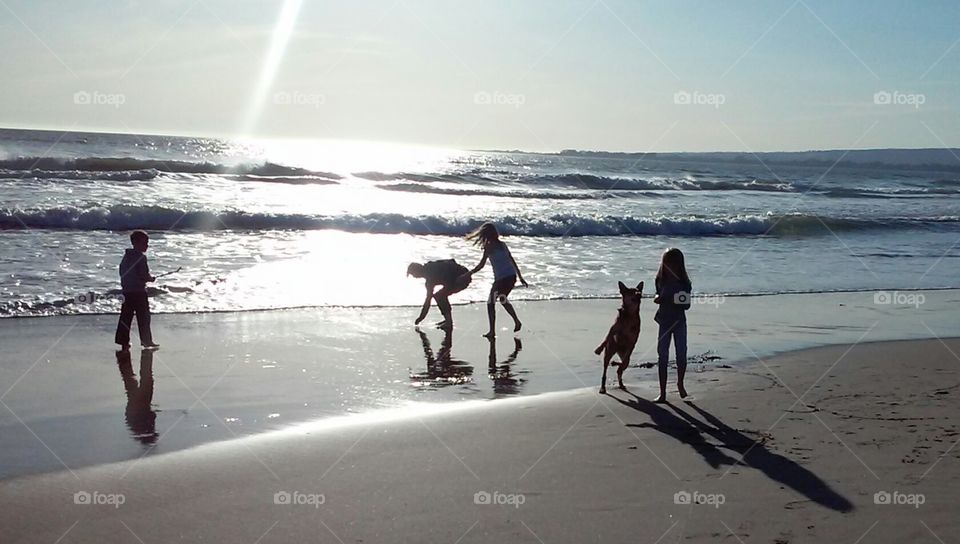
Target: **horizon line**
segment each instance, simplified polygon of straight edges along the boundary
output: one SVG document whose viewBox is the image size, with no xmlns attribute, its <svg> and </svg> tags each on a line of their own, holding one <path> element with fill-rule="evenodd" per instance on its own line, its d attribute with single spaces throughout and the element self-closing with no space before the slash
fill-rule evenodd
<svg viewBox="0 0 960 544">
<path fill-rule="evenodd" d="M 794 153 L 798 154 L 809 153 L 867 151 L 929 151 L 933 150 L 960 151 L 960 147 L 885 147 L 839 148 L 790 150 L 746 150 L 654 151 L 636 151 L 566 148 L 547 151 L 495 148 L 482 149 L 449 147 L 445 145 L 416 142 L 345 138 L 315 138 L 304 136 L 231 136 L 195 133 L 167 133 L 147 129 L 143 131 L 93 128 L 61 128 L 10 126 L 0 126 L 1 131 L 23 131 L 113 135 L 152 136 L 179 138 L 198 138 L 241 141 L 246 139 L 253 140 L 271 140 L 340 141 L 405 145 L 414 147 L 447 148 L 467 152 L 510 153 L 556 155 L 566 152 L 583 153 L 601 153 L 631 155 L 669 155 L 692 154 L 745 154 Z"/>
</svg>

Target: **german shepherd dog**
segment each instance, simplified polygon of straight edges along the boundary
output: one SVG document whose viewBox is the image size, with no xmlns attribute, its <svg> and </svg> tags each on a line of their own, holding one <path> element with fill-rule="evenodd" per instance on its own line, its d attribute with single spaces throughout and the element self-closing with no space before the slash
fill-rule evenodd
<svg viewBox="0 0 960 544">
<path fill-rule="evenodd" d="M 639 311 L 644 282 L 640 281 L 636 288 L 628 288 L 624 283 L 618 282 L 619 290 L 622 297 L 622 305 L 618 310 L 618 314 L 616 319 L 603 342 L 596 349 L 594 353 L 598 355 L 605 350 L 603 357 L 603 371 L 600 390 L 601 395 L 606 392 L 607 369 L 613 356 L 618 355 L 620 362 L 617 372 L 617 376 L 620 388 L 625 389 L 622 379 L 623 373 L 630 364 L 630 358 L 640 334 L 641 322 Z"/>
</svg>

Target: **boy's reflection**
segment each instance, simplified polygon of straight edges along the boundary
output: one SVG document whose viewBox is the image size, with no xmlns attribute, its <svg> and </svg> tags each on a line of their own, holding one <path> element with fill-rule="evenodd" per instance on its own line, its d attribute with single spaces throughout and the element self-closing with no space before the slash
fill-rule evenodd
<svg viewBox="0 0 960 544">
<path fill-rule="evenodd" d="M 132 367 L 130 350 L 116 352 L 118 367 L 123 381 L 127 399 L 125 414 L 126 423 L 135 439 L 147 445 L 152 445 L 157 441 L 158 435 L 156 431 L 156 414 L 151 407 L 154 388 L 154 382 L 152 368 L 154 351 L 142 350 L 140 358 L 140 377 L 139 384 Z"/>
<path fill-rule="evenodd" d="M 493 388 L 496 395 L 514 395 L 519 394 L 526 380 L 517 377 L 517 374 L 512 371 L 511 365 L 516 360 L 519 353 L 522 349 L 522 344 L 520 338 L 514 338 L 514 351 L 510 353 L 504 361 L 498 363 L 496 349 L 496 338 L 489 338 L 489 355 L 488 359 L 489 363 L 488 371 L 490 380 L 493 382 Z"/>
<path fill-rule="evenodd" d="M 473 366 L 464 361 L 453 358 L 451 354 L 452 346 L 452 329 L 446 329 L 439 351 L 435 355 L 428 336 L 417 327 L 416 332 L 420 335 L 426 361 L 426 373 L 411 374 L 412 379 L 419 382 L 429 382 L 428 385 L 439 386 L 468 383 L 472 380 Z"/>
</svg>

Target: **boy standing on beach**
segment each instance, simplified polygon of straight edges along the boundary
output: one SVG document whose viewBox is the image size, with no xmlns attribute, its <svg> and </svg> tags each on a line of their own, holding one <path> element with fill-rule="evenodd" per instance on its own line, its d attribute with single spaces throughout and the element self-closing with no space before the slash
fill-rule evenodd
<svg viewBox="0 0 960 544">
<path fill-rule="evenodd" d="M 150 275 L 149 269 L 145 253 L 148 249 L 149 239 L 147 233 L 141 230 L 136 230 L 129 235 L 133 247 L 127 249 L 119 266 L 119 270 L 123 299 L 119 321 L 115 336 L 115 343 L 119 344 L 123 351 L 129 350 L 130 344 L 130 329 L 135 314 L 136 316 L 141 345 L 147 349 L 155 349 L 160 346 L 153 342 L 150 326 L 150 314 L 146 283 L 155 281 L 155 277 Z"/>
</svg>

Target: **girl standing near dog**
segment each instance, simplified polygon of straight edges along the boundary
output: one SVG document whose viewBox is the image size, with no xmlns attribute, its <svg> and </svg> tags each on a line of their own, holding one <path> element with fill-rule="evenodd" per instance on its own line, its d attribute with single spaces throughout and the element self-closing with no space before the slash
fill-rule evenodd
<svg viewBox="0 0 960 544">
<path fill-rule="evenodd" d="M 496 302 L 499 301 L 507 312 L 514 320 L 514 332 L 518 332 L 523 327 L 513 306 L 509 301 L 508 296 L 516 284 L 518 278 L 522 285 L 526 287 L 527 283 L 523 278 L 513 257 L 506 245 L 500 238 L 498 230 L 493 223 L 486 222 L 468 235 L 467 239 L 472 241 L 484 251 L 481 261 L 470 273 L 471 275 L 482 269 L 489 259 L 494 273 L 494 281 L 487 304 L 489 324 L 489 331 L 484 336 L 491 339 L 495 336 Z"/>
<path fill-rule="evenodd" d="M 690 308 L 690 299 L 692 287 L 685 265 L 683 252 L 676 248 L 669 248 L 664 253 L 655 279 L 656 295 L 653 301 L 659 306 L 654 319 L 659 324 L 657 351 L 660 393 L 654 402 L 666 402 L 667 369 L 669 360 L 669 349 L 672 338 L 674 344 L 676 357 L 678 388 L 681 398 L 688 397 L 683 382 L 686 370 L 687 338 L 686 310 Z"/>
</svg>

